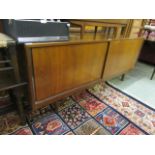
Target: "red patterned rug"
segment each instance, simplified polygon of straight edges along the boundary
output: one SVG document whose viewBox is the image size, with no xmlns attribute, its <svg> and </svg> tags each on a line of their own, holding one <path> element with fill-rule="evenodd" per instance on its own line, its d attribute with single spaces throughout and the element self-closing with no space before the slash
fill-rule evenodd
<svg viewBox="0 0 155 155">
<path fill-rule="evenodd" d="M 126 95 L 118 90 L 107 84 L 101 83 L 96 85 L 93 88 L 89 89 L 89 92 L 94 95 L 101 101 L 108 105 L 108 106 L 112 108 L 118 112 L 126 118 L 140 129 L 141 129 L 147 133 L 150 134 L 155 134 L 155 111 L 151 108 L 150 108 L 146 105 L 145 105 L 138 101 Z M 125 131 L 120 133 L 127 133 L 132 131 L 134 135 L 134 133 L 140 133 L 134 131 L 138 129 L 130 126 L 124 129 Z"/>
<path fill-rule="evenodd" d="M 26 126 L 21 126 L 19 117 L 17 113 L 13 112 L 0 116 L 0 134 L 23 135 L 30 135 L 34 134 L 39 135 L 140 135 L 155 134 L 155 113 L 154 109 L 150 108 L 142 103 L 130 97 L 109 85 L 110 84 L 101 83 L 96 85 L 88 90 L 79 93 L 60 101 L 56 102 L 45 108 L 37 111 L 33 113 L 33 118 L 29 113 Z"/>
</svg>

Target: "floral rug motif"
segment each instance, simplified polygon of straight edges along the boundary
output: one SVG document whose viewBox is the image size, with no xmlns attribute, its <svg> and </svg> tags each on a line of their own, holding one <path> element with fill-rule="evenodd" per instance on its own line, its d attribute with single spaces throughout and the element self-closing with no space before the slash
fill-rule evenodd
<svg viewBox="0 0 155 155">
<path fill-rule="evenodd" d="M 123 117 L 119 114 L 110 108 L 107 108 L 107 109 L 100 113 L 94 118 L 107 129 L 111 134 L 115 134 L 119 132 L 122 129 L 128 124 L 128 121 Z"/>
<path fill-rule="evenodd" d="M 130 124 L 120 132 L 119 135 L 144 135 L 144 133 L 142 131 L 132 124 Z"/>
<path fill-rule="evenodd" d="M 87 112 L 82 109 L 78 104 L 74 104 L 69 107 L 59 112 L 59 114 L 71 129 L 73 129 L 77 127 L 84 122 L 90 118 L 90 117 Z"/>
<path fill-rule="evenodd" d="M 96 120 L 91 119 L 89 120 L 73 131 L 78 135 L 110 135 L 110 133 L 95 121 Z"/>
<path fill-rule="evenodd" d="M 90 115 L 94 116 L 98 114 L 100 112 L 107 107 L 106 105 L 98 100 L 92 96 L 87 92 L 83 91 L 85 92 L 83 92 L 79 94 L 74 95 L 73 98 L 73 99 L 81 105 Z"/>
<path fill-rule="evenodd" d="M 42 135 L 56 135 L 63 134 L 69 131 L 69 129 L 65 123 L 55 114 L 51 114 L 51 115 L 45 117 L 39 120 L 34 122 L 32 125 L 33 131 L 34 129 L 35 134 Z"/>
<path fill-rule="evenodd" d="M 0 116 L 0 134 L 4 135 L 5 134 L 10 134 L 16 130 L 22 127 L 23 127 L 25 126 L 21 125 L 21 120 L 17 112 L 13 111 L 13 112 L 8 113 Z"/>
<path fill-rule="evenodd" d="M 33 135 L 33 134 L 30 128 L 28 127 L 24 127 L 20 129 L 19 129 L 11 134 L 12 135 Z"/>
<path fill-rule="evenodd" d="M 96 85 L 93 88 L 89 89 L 89 92 L 96 96 L 98 98 L 109 106 L 116 110 L 120 113 L 138 126 L 143 130 L 149 134 L 155 134 L 155 111 L 154 111 L 146 106 L 135 100 L 131 98 L 117 90 L 108 85 L 108 84 L 101 83 Z"/>
</svg>

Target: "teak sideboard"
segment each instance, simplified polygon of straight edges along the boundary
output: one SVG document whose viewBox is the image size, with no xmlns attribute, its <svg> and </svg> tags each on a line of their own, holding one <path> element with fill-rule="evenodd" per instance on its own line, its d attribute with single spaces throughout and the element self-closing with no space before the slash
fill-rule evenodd
<svg viewBox="0 0 155 155">
<path fill-rule="evenodd" d="M 140 49 L 143 43 L 143 38 L 127 39 L 123 39 L 113 40 L 94 40 L 90 41 L 80 40 L 63 42 L 59 42 L 37 43 L 25 44 L 24 47 L 23 53 L 26 59 L 26 68 L 23 68 L 28 78 L 29 86 L 29 93 L 32 110 L 36 110 L 54 102 L 55 101 L 68 96 L 72 94 L 77 91 L 81 90 L 90 86 L 102 80 L 106 80 L 119 75 L 125 73 L 134 67 L 136 61 L 139 54 Z"/>
</svg>

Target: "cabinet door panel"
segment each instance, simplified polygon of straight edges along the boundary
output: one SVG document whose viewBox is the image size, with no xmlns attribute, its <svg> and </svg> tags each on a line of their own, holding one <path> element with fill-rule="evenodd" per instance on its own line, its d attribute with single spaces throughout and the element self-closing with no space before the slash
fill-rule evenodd
<svg viewBox="0 0 155 155">
<path fill-rule="evenodd" d="M 127 39 L 111 41 L 110 44 L 109 48 L 106 62 L 105 67 L 103 78 L 105 80 L 110 79 L 114 77 L 122 74 L 128 71 L 133 68 L 136 62 L 141 48 L 143 43 L 143 39 L 139 38 L 137 39 Z"/>
<path fill-rule="evenodd" d="M 87 43 L 87 44 L 66 45 L 58 46 L 44 47 L 34 48 L 32 49 L 32 53 L 34 72 L 35 91 L 36 95 L 36 100 L 41 100 L 65 91 L 66 90 L 72 89 L 81 85 L 97 80 L 101 78 L 107 47 L 107 43 L 90 43 L 92 44 Z"/>
</svg>

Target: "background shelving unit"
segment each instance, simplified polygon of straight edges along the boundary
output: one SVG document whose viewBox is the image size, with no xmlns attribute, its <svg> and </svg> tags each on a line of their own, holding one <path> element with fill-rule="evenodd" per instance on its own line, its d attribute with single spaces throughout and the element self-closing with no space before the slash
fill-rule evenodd
<svg viewBox="0 0 155 155">
<path fill-rule="evenodd" d="M 5 99 L 6 95 L 5 93 L 9 93 L 10 103 L 13 103 L 9 105 L 11 106 L 14 105 L 13 107 L 15 106 L 15 102 L 16 103 L 18 110 L 19 113 L 22 121 L 20 122 L 24 123 L 25 122 L 25 118 L 22 100 L 23 90 L 22 92 L 23 85 L 24 87 L 27 83 L 22 81 L 20 76 L 19 69 L 17 53 L 16 48 L 16 44 L 14 40 L 5 35 L 0 33 L 0 93 L 3 94 Z M 3 109 L 2 107 L 0 110 L 0 114 L 2 114 L 6 112 L 11 109 L 9 106 L 7 106 Z M 1 100 L 3 100 L 3 95 L 1 95 Z"/>
</svg>

